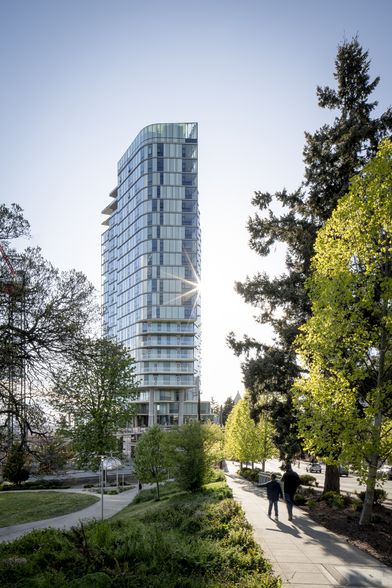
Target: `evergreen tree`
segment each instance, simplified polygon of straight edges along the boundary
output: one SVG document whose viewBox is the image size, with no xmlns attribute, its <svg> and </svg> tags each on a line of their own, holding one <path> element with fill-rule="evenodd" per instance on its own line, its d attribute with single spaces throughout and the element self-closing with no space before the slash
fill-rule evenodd
<svg viewBox="0 0 392 588">
<path fill-rule="evenodd" d="M 301 450 L 301 440 L 293 407 L 292 386 L 301 373 L 293 344 L 299 329 L 311 315 L 311 305 L 304 283 L 310 274 L 310 266 L 317 232 L 331 215 L 339 199 L 347 193 L 350 179 L 375 155 L 380 140 L 392 132 L 392 108 L 377 118 L 370 117 L 378 102 L 370 102 L 369 97 L 379 83 L 379 76 L 370 82 L 368 51 L 364 52 L 356 37 L 349 42 L 345 39 L 338 47 L 334 75 L 338 89 L 316 87 L 319 107 L 337 111 L 333 125 L 325 125 L 313 134 L 305 133 L 306 142 L 304 148 L 305 178 L 301 186 L 291 194 L 284 189 L 273 196 L 268 193 L 256 192 L 252 202 L 261 212 L 248 221 L 251 248 L 262 256 L 268 256 L 276 242 L 286 244 L 286 273 L 272 279 L 264 272 L 236 284 L 236 290 L 246 301 L 261 310 L 257 321 L 262 324 L 269 323 L 275 331 L 274 345 L 268 346 L 246 336 L 239 342 L 231 332 L 227 341 L 237 355 L 245 357 L 242 365 L 245 385 L 250 394 L 251 416 L 256 419 L 263 413 L 269 414 L 276 428 L 275 442 L 283 459 L 291 459 Z M 285 210 L 279 217 L 273 211 L 272 202 L 278 202 Z M 340 482 L 335 467 L 335 487 Z"/>
<path fill-rule="evenodd" d="M 235 405 L 234 404 L 234 400 L 230 397 L 228 397 L 224 403 L 222 409 L 222 425 L 224 426 L 226 423 L 229 415 L 233 409 Z"/>
<path fill-rule="evenodd" d="M 26 458 L 26 454 L 24 448 L 22 444 L 16 444 L 18 445 L 13 445 L 10 453 L 7 458 L 7 462 L 3 470 L 3 479 L 13 483 L 18 484 L 25 481 L 29 478 L 29 471 L 25 466 Z"/>
</svg>

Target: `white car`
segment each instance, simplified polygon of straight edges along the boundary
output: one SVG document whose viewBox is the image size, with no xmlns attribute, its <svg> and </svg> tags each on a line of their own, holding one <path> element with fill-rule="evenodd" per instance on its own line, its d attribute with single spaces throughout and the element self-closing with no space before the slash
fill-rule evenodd
<svg viewBox="0 0 392 588">
<path fill-rule="evenodd" d="M 310 464 L 306 466 L 306 470 L 307 472 L 316 473 L 322 473 L 321 465 L 318 463 L 314 463 L 316 464 Z"/>
</svg>

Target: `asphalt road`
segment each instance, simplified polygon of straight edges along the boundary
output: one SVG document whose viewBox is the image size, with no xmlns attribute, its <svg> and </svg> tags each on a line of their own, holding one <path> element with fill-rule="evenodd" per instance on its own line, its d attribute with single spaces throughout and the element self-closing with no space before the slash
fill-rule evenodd
<svg viewBox="0 0 392 588">
<path fill-rule="evenodd" d="M 341 476 L 340 481 L 340 487 L 341 491 L 352 492 L 355 490 L 358 492 L 366 490 L 366 486 L 363 484 L 359 484 L 355 475 L 349 472 L 348 476 Z M 281 462 L 275 459 L 266 461 L 266 471 L 278 471 L 281 464 Z M 311 473 L 319 483 L 319 487 L 324 487 L 325 469 L 325 465 L 321 463 L 322 472 L 321 474 L 315 473 Z M 306 473 L 306 466 L 310 464 L 302 461 L 299 468 L 296 464 L 292 469 L 301 475 Z M 387 491 L 389 499 L 392 499 L 392 480 L 384 482 L 382 487 Z M 261 467 L 260 463 L 257 467 Z"/>
</svg>

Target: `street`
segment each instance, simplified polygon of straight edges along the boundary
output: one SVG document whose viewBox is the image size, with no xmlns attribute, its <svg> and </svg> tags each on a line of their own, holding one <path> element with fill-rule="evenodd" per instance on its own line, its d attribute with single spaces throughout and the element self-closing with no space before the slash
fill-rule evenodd
<svg viewBox="0 0 392 588">
<path fill-rule="evenodd" d="M 340 481 L 340 490 L 346 492 L 354 492 L 355 489 L 359 492 L 366 490 L 366 485 L 360 485 L 357 480 L 355 475 L 349 472 L 348 476 L 341 476 Z M 309 473 L 316 478 L 320 488 L 323 488 L 324 484 L 325 470 L 325 464 L 321 463 L 322 474 L 306 472 L 306 467 L 310 463 L 301 460 L 300 467 L 293 465 L 293 470 L 297 472 L 299 475 Z M 266 461 L 266 471 L 277 472 L 281 471 L 279 468 L 282 462 L 276 459 L 272 459 Z M 386 480 L 382 486 L 388 494 L 388 498 L 392 500 L 392 481 Z M 262 464 L 254 464 L 261 469 Z M 380 485 L 376 487 L 381 487 Z"/>
</svg>

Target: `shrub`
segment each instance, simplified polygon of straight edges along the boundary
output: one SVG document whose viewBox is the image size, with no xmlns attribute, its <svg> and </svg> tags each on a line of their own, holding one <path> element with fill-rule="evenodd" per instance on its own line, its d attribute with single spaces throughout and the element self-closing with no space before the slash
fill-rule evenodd
<svg viewBox="0 0 392 588">
<path fill-rule="evenodd" d="M 315 480 L 317 479 L 313 476 L 308 474 L 304 474 L 299 476 L 301 483 L 301 485 L 306 486 L 311 486 L 313 482 L 317 481 Z"/>
<path fill-rule="evenodd" d="M 28 468 L 24 467 L 25 463 L 25 453 L 23 448 L 21 444 L 17 445 L 13 445 L 10 453 L 7 458 L 7 462 L 3 469 L 3 479 L 16 484 L 27 481 L 29 474 Z"/>
<path fill-rule="evenodd" d="M 388 498 L 388 496 L 387 492 L 383 489 L 375 489 L 374 492 L 373 504 L 380 504 Z M 358 496 L 362 502 L 364 502 L 366 494 L 366 490 L 358 493 Z"/>
<path fill-rule="evenodd" d="M 378 523 L 382 521 L 382 519 L 381 515 L 377 514 L 373 514 L 371 518 L 371 522 L 374 523 Z"/>
<path fill-rule="evenodd" d="M 87 488 L 92 488 L 95 486 L 91 484 L 86 484 L 82 487 Z"/>
<path fill-rule="evenodd" d="M 305 497 L 300 494 L 295 494 L 294 499 L 294 504 L 299 506 L 300 505 L 304 505 L 307 501 Z"/>
<path fill-rule="evenodd" d="M 326 501 L 330 506 L 334 506 L 338 508 L 342 508 L 344 505 L 344 499 L 339 493 L 332 491 L 323 494 L 320 498 L 321 501 Z"/>
<path fill-rule="evenodd" d="M 359 512 L 362 511 L 363 507 L 363 503 L 359 501 L 353 501 L 351 505 L 354 510 Z"/>
<path fill-rule="evenodd" d="M 316 502 L 314 500 L 310 499 L 309 499 L 307 503 L 307 507 L 308 506 L 310 510 L 314 509 L 316 505 Z"/>
<path fill-rule="evenodd" d="M 118 491 L 116 490 L 111 490 L 106 493 L 109 495 L 117 495 L 118 493 Z"/>
</svg>

